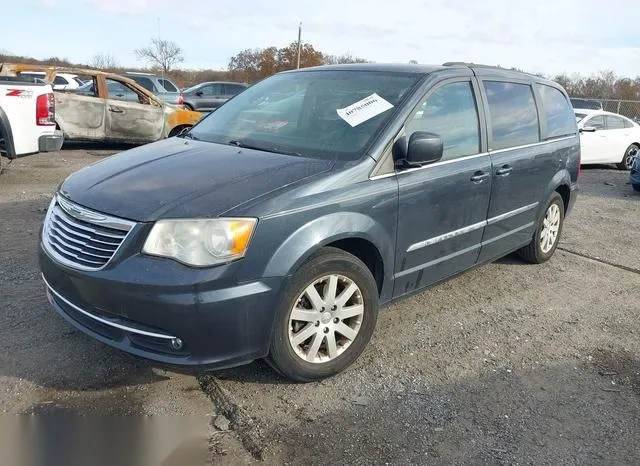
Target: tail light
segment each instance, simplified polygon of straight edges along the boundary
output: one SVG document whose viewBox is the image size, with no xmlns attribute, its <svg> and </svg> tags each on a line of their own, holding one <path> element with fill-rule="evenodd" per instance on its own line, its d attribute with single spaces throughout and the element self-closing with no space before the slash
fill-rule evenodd
<svg viewBox="0 0 640 466">
<path fill-rule="evenodd" d="M 184 98 L 182 93 L 179 93 L 177 104 L 179 105 L 183 105 L 184 101 Z"/>
<path fill-rule="evenodd" d="M 49 93 L 47 94 L 43 94 L 38 96 L 36 100 L 36 124 L 39 126 L 55 126 L 55 99 L 53 93 Z"/>
</svg>

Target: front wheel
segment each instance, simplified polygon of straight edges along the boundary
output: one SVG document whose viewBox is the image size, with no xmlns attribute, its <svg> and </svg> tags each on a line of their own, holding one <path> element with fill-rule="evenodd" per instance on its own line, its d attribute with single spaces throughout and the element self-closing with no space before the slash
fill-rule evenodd
<svg viewBox="0 0 640 466">
<path fill-rule="evenodd" d="M 547 204 L 545 212 L 539 221 L 533 238 L 530 244 L 519 250 L 517 254 L 528 262 L 539 264 L 548 261 L 556 250 L 561 235 L 565 212 L 563 200 L 559 193 L 554 192 Z"/>
<path fill-rule="evenodd" d="M 640 149 L 637 144 L 632 144 L 626 149 L 625 153 L 621 162 L 617 164 L 617 168 L 621 170 L 631 170 L 633 165 L 634 159 L 638 154 L 638 152 Z"/>
<path fill-rule="evenodd" d="M 336 248 L 324 248 L 304 263 L 287 284 L 277 314 L 269 355 L 267 361 L 282 374 L 296 381 L 307 382 L 332 376 L 344 370 L 356 360 L 369 342 L 376 324 L 378 308 L 378 291 L 376 283 L 370 271 L 364 263 L 354 256 Z"/>
</svg>

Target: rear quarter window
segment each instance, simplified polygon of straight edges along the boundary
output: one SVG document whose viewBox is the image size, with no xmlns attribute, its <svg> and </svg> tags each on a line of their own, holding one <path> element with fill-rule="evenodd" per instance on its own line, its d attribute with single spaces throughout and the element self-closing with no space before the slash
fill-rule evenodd
<svg viewBox="0 0 640 466">
<path fill-rule="evenodd" d="M 542 117 L 546 124 L 546 139 L 554 138 L 576 134 L 577 130 L 576 119 L 573 108 L 570 103 L 561 91 L 553 87 L 545 85 L 537 85 L 542 101 Z"/>
<path fill-rule="evenodd" d="M 497 81 L 484 81 L 484 87 L 487 95 L 489 110 L 489 114 L 492 130 L 492 142 L 490 148 L 495 150 L 513 147 L 539 142 L 539 125 L 538 114 L 531 86 L 527 84 Z"/>
</svg>

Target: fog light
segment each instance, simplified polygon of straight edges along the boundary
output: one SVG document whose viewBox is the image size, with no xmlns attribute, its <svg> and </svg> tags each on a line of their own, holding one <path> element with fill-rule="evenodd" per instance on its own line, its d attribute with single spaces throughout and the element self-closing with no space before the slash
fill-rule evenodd
<svg viewBox="0 0 640 466">
<path fill-rule="evenodd" d="M 170 346 L 175 350 L 179 350 L 183 347 L 183 343 L 181 339 L 179 338 L 173 338 L 170 342 Z"/>
</svg>

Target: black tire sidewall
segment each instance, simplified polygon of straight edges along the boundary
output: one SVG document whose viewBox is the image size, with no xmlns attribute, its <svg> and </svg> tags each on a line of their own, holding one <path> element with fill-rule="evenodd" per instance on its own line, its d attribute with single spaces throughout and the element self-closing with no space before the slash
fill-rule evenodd
<svg viewBox="0 0 640 466">
<path fill-rule="evenodd" d="M 544 262 L 550 259 L 553 255 L 560 241 L 563 229 L 565 213 L 564 202 L 559 193 L 554 192 L 545 206 L 540 217 L 533 241 L 535 245 L 535 251 L 537 258 L 540 262 Z M 544 253 L 541 248 L 540 241 L 540 236 L 544 226 L 544 219 L 549 208 L 554 203 L 558 205 L 560 210 L 560 221 L 558 233 L 554 244 L 550 251 Z"/>
<path fill-rule="evenodd" d="M 378 309 L 378 291 L 376 283 L 367 266 L 354 256 L 343 251 L 331 248 L 326 248 L 302 265 L 290 279 L 286 285 L 278 306 L 272 338 L 269 358 L 272 365 L 284 375 L 296 381 L 307 382 L 332 376 L 344 370 L 358 358 L 368 344 L 376 325 Z M 293 350 L 288 338 L 289 317 L 295 302 L 307 286 L 322 277 L 331 274 L 344 275 L 355 282 L 361 290 L 365 310 L 361 327 L 355 339 L 344 352 L 333 360 L 325 363 L 310 363 L 302 360 Z"/>
</svg>

